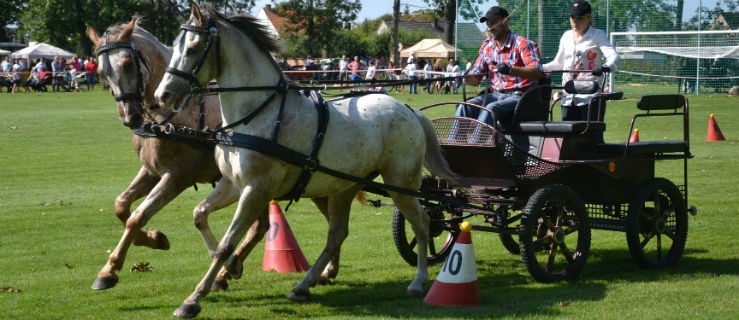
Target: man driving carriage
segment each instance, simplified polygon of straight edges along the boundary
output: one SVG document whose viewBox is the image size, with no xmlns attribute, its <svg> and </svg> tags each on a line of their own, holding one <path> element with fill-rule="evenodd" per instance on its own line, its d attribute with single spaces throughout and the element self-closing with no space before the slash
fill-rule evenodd
<svg viewBox="0 0 739 320">
<path fill-rule="evenodd" d="M 489 89 L 466 101 L 476 105 L 482 105 L 493 113 L 496 120 L 505 121 L 512 117 L 515 108 L 523 93 L 538 84 L 538 79 L 544 78 L 538 44 L 512 32 L 508 20 L 509 14 L 505 9 L 498 6 L 494 6 L 487 11 L 485 16 L 480 18 L 480 23 L 487 23 L 489 38 L 483 41 L 479 51 L 478 57 L 465 78 L 466 84 L 475 85 L 480 83 L 483 77 L 487 76 L 491 83 Z M 480 121 L 493 125 L 489 112 L 481 112 L 476 108 L 460 105 L 457 109 L 455 116 L 463 116 L 476 118 Z"/>
</svg>

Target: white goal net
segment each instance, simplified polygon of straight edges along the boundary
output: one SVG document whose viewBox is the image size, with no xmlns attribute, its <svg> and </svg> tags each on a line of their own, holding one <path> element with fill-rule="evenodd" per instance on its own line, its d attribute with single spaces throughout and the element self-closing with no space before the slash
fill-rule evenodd
<svg viewBox="0 0 739 320">
<path fill-rule="evenodd" d="M 725 93 L 733 86 L 739 85 L 739 30 L 715 31 L 638 32 L 611 32 L 611 40 L 619 55 L 619 71 L 612 79 L 619 91 L 630 92 L 638 92 L 648 87 L 649 92 L 658 91 L 668 93 Z"/>
</svg>

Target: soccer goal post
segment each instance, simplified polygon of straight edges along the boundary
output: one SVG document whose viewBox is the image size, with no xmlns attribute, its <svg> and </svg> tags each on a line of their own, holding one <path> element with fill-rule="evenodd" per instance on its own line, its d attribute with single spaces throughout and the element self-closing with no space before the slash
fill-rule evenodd
<svg viewBox="0 0 739 320">
<path fill-rule="evenodd" d="M 612 32 L 610 38 L 619 55 L 619 72 L 611 78 L 611 87 L 619 87 L 619 91 L 653 93 L 725 93 L 733 86 L 739 85 L 739 30 L 713 30 L 709 31 L 638 32 Z"/>
</svg>

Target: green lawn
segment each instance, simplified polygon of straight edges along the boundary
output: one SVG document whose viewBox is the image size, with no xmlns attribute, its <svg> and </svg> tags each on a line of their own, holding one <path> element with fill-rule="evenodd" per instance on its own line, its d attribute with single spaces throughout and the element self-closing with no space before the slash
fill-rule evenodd
<svg viewBox="0 0 739 320">
<path fill-rule="evenodd" d="M 351 232 L 343 247 L 340 277 L 334 285 L 314 287 L 309 303 L 293 303 L 285 296 L 303 275 L 261 272 L 263 246 L 258 246 L 245 265 L 245 275 L 225 292 L 211 293 L 202 303 L 202 318 L 217 319 L 325 318 L 338 319 L 374 318 L 617 319 L 739 319 L 739 241 L 732 229 L 739 223 L 737 178 L 739 174 L 739 98 L 724 96 L 691 96 L 691 148 L 695 158 L 690 161 L 690 205 L 696 205 L 700 214 L 691 217 L 685 253 L 676 266 L 662 270 L 642 270 L 630 259 L 624 233 L 594 231 L 588 265 L 578 281 L 543 285 L 532 280 L 519 257 L 507 253 L 495 234 L 475 232 L 473 236 L 483 306 L 465 309 L 434 307 L 423 304 L 420 298 L 405 297 L 404 291 L 416 271 L 403 262 L 393 245 L 391 226 L 392 208 L 369 208 L 355 204 L 350 224 Z M 109 93 L 102 91 L 76 93 L 0 94 L 0 281 L 0 319 L 166 319 L 199 282 L 210 261 L 201 238 L 192 223 L 192 208 L 212 190 L 207 184 L 185 192 L 151 220 L 149 226 L 165 232 L 172 244 L 169 252 L 132 247 L 117 288 L 96 292 L 89 288 L 124 229 L 113 214 L 113 201 L 138 171 L 139 164 L 131 149 L 130 130 L 121 125 Z M 306 200 L 293 205 L 286 215 L 307 259 L 312 263 L 324 246 L 327 226 L 313 204 Z M 627 99 L 608 104 L 606 141 L 626 141 L 628 125 L 638 97 L 627 94 Z M 641 120 L 639 127 L 641 141 L 659 139 L 679 132 L 675 126 Z M 461 95 L 395 95 L 413 108 L 448 100 L 462 100 Z M 709 114 L 715 114 L 727 142 L 705 142 Z M 220 236 L 232 217 L 233 206 L 211 215 L 212 228 Z M 674 180 L 676 161 L 660 163 L 658 172 Z M 129 272 L 136 262 L 149 262 L 152 272 Z M 428 289 L 441 266 L 432 266 Z M 452 113 L 451 107 L 433 114 Z"/>
</svg>

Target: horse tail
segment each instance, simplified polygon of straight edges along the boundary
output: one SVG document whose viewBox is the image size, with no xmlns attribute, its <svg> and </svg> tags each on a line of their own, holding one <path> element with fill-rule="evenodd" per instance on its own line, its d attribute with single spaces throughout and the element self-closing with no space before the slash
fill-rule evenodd
<svg viewBox="0 0 739 320">
<path fill-rule="evenodd" d="M 454 186 L 463 186 L 458 175 L 451 170 L 448 163 L 444 157 L 437 138 L 435 129 L 427 116 L 418 110 L 414 110 L 417 117 L 423 128 L 426 140 L 426 152 L 424 158 L 424 164 L 429 171 L 434 175 L 439 177 Z"/>
</svg>

